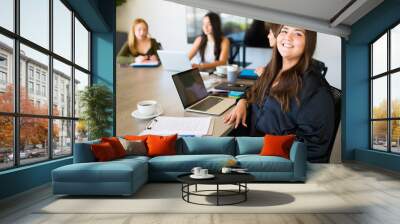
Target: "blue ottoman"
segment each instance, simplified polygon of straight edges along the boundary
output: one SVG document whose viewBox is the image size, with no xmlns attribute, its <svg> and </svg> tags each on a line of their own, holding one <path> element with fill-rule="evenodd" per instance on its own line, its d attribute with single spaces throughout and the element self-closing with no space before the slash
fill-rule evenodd
<svg viewBox="0 0 400 224">
<path fill-rule="evenodd" d="M 119 160 L 104 162 L 74 163 L 66 166 L 60 167 L 52 171 L 53 183 L 53 193 L 56 194 L 81 195 L 131 195 L 137 191 L 141 186 L 147 182 L 148 178 L 148 166 L 146 157 L 140 158 L 130 157 Z"/>
</svg>

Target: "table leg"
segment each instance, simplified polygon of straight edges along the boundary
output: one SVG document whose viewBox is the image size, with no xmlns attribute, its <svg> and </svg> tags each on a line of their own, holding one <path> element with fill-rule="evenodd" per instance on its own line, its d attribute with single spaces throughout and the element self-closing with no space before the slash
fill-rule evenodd
<svg viewBox="0 0 400 224">
<path fill-rule="evenodd" d="M 219 184 L 217 184 L 217 206 L 219 206 Z"/>
<path fill-rule="evenodd" d="M 247 191 L 248 193 L 247 185 L 247 181 L 245 184 L 245 201 L 247 201 Z"/>
<path fill-rule="evenodd" d="M 197 192 L 198 191 L 197 186 L 197 184 L 195 184 L 195 192 Z"/>
</svg>

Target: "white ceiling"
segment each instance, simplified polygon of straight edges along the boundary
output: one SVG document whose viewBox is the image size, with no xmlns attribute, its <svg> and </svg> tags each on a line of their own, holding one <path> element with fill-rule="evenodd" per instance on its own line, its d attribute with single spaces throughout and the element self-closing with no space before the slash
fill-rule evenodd
<svg viewBox="0 0 400 224">
<path fill-rule="evenodd" d="M 271 22 L 290 25 L 297 26 L 316 31 L 344 37 L 348 37 L 351 31 L 350 27 L 363 16 L 384 1 L 382 0 L 167 0 L 186 5 L 224 13 L 236 15 Z"/>
</svg>

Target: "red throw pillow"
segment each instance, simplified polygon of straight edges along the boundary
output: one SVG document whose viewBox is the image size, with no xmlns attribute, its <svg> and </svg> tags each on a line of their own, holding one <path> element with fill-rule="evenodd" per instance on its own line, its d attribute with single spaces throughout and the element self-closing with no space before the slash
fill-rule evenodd
<svg viewBox="0 0 400 224">
<path fill-rule="evenodd" d="M 177 134 L 169 136 L 164 136 L 150 135 L 148 136 L 146 141 L 148 149 L 148 156 L 155 157 L 153 156 L 170 155 L 175 155 L 176 153 L 176 146 Z"/>
<path fill-rule="evenodd" d="M 101 161 L 99 162 L 105 161 L 109 161 L 117 158 L 117 155 L 116 157 L 115 152 L 111 144 L 107 142 L 103 142 L 98 144 L 93 144 L 91 145 L 91 149 L 97 161 Z"/>
<path fill-rule="evenodd" d="M 117 157 L 118 158 L 124 157 L 126 156 L 126 152 L 123 146 L 120 142 L 118 138 L 116 137 L 103 137 L 101 140 L 101 142 L 106 142 L 110 143 L 115 152 L 115 154 Z"/>
<path fill-rule="evenodd" d="M 295 139 L 295 135 L 273 136 L 275 135 L 265 135 L 264 138 L 264 144 L 262 149 L 260 153 L 260 155 L 265 156 L 279 156 L 288 159 L 290 158 L 290 149 Z"/>
</svg>

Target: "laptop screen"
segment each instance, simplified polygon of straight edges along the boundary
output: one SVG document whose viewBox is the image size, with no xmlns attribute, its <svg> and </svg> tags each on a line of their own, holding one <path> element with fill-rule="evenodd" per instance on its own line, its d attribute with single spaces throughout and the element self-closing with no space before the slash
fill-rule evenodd
<svg viewBox="0 0 400 224">
<path fill-rule="evenodd" d="M 183 105 L 185 109 L 186 108 L 192 105 L 200 100 L 204 99 L 208 94 L 201 77 L 198 69 L 192 69 L 179 73 L 175 74 L 172 76 L 174 83 Z"/>
</svg>

